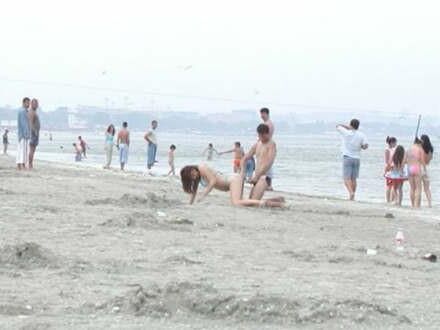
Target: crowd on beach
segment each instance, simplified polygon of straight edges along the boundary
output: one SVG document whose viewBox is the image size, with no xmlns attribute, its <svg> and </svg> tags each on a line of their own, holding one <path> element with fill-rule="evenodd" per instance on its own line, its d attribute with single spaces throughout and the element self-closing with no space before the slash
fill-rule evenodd
<svg viewBox="0 0 440 330">
<path fill-rule="evenodd" d="M 236 141 L 231 149 L 219 152 L 210 142 L 202 154 L 207 161 L 200 164 L 183 166 L 180 173 L 183 190 L 190 195 L 190 204 L 203 200 L 213 189 L 229 192 L 232 205 L 240 206 L 256 206 L 283 207 L 285 200 L 281 197 L 263 198 L 266 191 L 272 190 L 273 168 L 277 152 L 276 144 L 274 140 L 275 127 L 270 117 L 269 108 L 261 108 L 260 113 L 261 122 L 256 129 L 258 136 L 251 148 L 246 153 L 240 141 Z M 398 145 L 396 137 L 387 137 L 386 142 L 384 174 L 386 185 L 386 202 L 402 206 L 404 182 L 408 180 L 410 187 L 410 199 L 412 207 L 417 208 L 421 206 L 422 191 L 424 191 L 430 208 L 432 203 L 428 171 L 434 150 L 428 135 L 416 136 L 413 144 L 407 151 L 402 145 Z M 369 147 L 366 135 L 359 130 L 360 124 L 359 119 L 352 119 L 348 125 L 342 124 L 335 126 L 342 138 L 342 174 L 349 200 L 355 200 L 360 169 L 361 152 Z M 38 114 L 39 105 L 38 100 L 25 97 L 22 102 L 22 107 L 18 110 L 17 123 L 17 134 L 18 140 L 16 161 L 18 170 L 32 169 L 35 151 L 39 143 L 40 122 Z M 104 169 L 110 169 L 114 147 L 118 152 L 120 168 L 124 172 L 128 163 L 130 144 L 130 133 L 127 122 L 123 122 L 118 132 L 112 123 L 106 129 L 104 142 L 105 158 Z M 149 174 L 157 161 L 158 140 L 156 133 L 159 121 L 153 120 L 143 137 L 147 145 L 145 174 Z M 209 165 L 215 155 L 219 155 L 232 154 L 232 176 L 224 175 L 212 169 Z M 88 145 L 82 136 L 78 136 L 78 141 L 74 145 L 75 162 L 87 157 Z M 175 158 L 176 145 L 171 144 L 168 151 L 169 175 L 176 175 Z M 7 154 L 9 142 L 9 132 L 6 128 L 3 135 L 3 153 Z M 248 197 L 243 197 L 245 183 L 251 184 L 251 188 Z M 203 187 L 203 191 L 199 193 L 199 187 Z"/>
</svg>

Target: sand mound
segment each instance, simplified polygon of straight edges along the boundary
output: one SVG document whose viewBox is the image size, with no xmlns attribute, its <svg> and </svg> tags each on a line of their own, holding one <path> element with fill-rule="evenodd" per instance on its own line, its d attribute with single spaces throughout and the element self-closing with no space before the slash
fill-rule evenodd
<svg viewBox="0 0 440 330">
<path fill-rule="evenodd" d="M 115 205 L 124 207 L 131 206 L 139 206 L 147 208 L 160 209 L 165 209 L 176 206 L 181 204 L 181 202 L 177 200 L 172 200 L 165 197 L 165 195 L 161 196 L 155 193 L 146 193 L 146 196 L 141 196 L 129 194 L 123 194 L 120 198 L 116 199 L 112 198 L 96 199 L 86 201 L 85 204 L 94 206 L 99 205 Z"/>
<path fill-rule="evenodd" d="M 32 308 L 29 308 L 29 306 L 8 305 L 0 305 L 0 315 L 14 316 L 23 315 L 30 315 L 33 313 Z"/>
<path fill-rule="evenodd" d="M 28 268 L 55 267 L 57 263 L 56 258 L 50 251 L 43 248 L 39 245 L 35 243 L 31 242 L 25 242 L 25 243 L 14 245 L 7 245 L 1 248 L 0 249 L 0 266 L 9 267 Z"/>
<path fill-rule="evenodd" d="M 147 210 L 144 212 L 134 212 L 126 216 L 116 218 L 112 218 L 107 220 L 99 225 L 105 226 L 114 227 L 113 226 L 122 228 L 125 227 L 142 228 L 150 230 L 179 231 L 189 231 L 193 223 L 191 220 L 178 218 L 172 218 L 170 219 L 158 216 L 156 212 Z"/>
<path fill-rule="evenodd" d="M 113 313 L 126 313 L 141 316 L 159 317 L 160 318 L 171 317 L 185 313 L 199 317 L 214 319 L 228 319 L 239 322 L 254 322 L 286 324 L 314 324 L 332 321 L 337 322 L 361 323 L 366 322 L 379 324 L 386 318 L 388 322 L 396 324 L 412 322 L 406 317 L 401 316 L 394 310 L 387 307 L 358 300 L 331 301 L 326 299 L 306 298 L 295 300 L 291 300 L 281 297 L 258 295 L 250 297 L 240 297 L 233 295 L 223 295 L 214 288 L 210 286 L 185 282 L 167 284 L 163 289 L 156 286 L 146 289 L 141 286 L 121 297 L 116 298 L 103 305 L 97 306 L 96 309 Z"/>
</svg>

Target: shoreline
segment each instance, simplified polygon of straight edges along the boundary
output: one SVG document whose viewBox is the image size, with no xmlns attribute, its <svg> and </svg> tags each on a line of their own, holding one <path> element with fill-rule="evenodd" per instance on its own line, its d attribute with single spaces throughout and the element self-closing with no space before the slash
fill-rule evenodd
<svg viewBox="0 0 440 330">
<path fill-rule="evenodd" d="M 440 273 L 439 264 L 421 259 L 425 253 L 440 253 L 438 217 L 428 213 L 379 205 L 286 194 L 290 206 L 283 210 L 260 208 L 240 208 L 231 206 L 228 193 L 214 193 L 201 203 L 190 206 L 177 180 L 131 173 L 115 174 L 109 171 L 40 162 L 35 171 L 17 172 L 11 158 L 0 157 L 0 225 L 2 229 L 2 241 L 0 245 L 0 328 L 62 328 L 169 329 L 182 328 L 245 329 L 337 328 L 344 327 L 353 329 L 375 327 L 429 328 L 440 321 L 438 312 L 440 284 L 437 280 Z M 396 252 L 394 237 L 401 226 L 405 235 L 404 252 Z M 374 249 L 377 255 L 367 255 L 367 249 Z"/>
</svg>

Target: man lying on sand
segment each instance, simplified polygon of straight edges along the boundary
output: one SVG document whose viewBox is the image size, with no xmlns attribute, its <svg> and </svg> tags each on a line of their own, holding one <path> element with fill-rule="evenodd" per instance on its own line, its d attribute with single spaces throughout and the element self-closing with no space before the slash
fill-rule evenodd
<svg viewBox="0 0 440 330">
<path fill-rule="evenodd" d="M 185 166 L 181 171 L 181 178 L 183 189 L 186 193 L 191 194 L 190 204 L 193 204 L 196 198 L 199 185 L 200 184 L 205 188 L 198 201 L 200 201 L 204 198 L 214 189 L 226 192 L 230 191 L 231 201 L 234 206 L 245 206 L 260 207 L 264 206 L 273 207 L 284 207 L 284 198 L 280 197 L 266 200 L 246 199 L 242 199 L 244 180 L 244 170 L 241 175 L 236 174 L 228 178 L 223 177 L 205 165 L 192 166 Z"/>
</svg>

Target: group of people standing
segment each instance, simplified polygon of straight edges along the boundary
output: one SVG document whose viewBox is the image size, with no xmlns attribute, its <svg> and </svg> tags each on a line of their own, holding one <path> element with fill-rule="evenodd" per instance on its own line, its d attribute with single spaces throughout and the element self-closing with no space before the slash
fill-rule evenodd
<svg viewBox="0 0 440 330">
<path fill-rule="evenodd" d="M 17 123 L 17 134 L 18 140 L 16 162 L 18 170 L 31 169 L 33 168 L 34 154 L 39 143 L 40 121 L 37 111 L 39 107 L 38 99 L 32 99 L 25 97 L 22 101 L 22 106 L 18 112 Z"/>
<path fill-rule="evenodd" d="M 409 181 L 410 187 L 410 199 L 412 207 L 417 208 L 421 206 L 422 189 L 425 191 L 428 206 L 432 207 L 432 202 L 428 169 L 430 163 L 433 157 L 434 149 L 428 135 L 421 135 L 420 137 L 416 137 L 411 147 L 407 151 L 402 145 L 398 145 L 396 137 L 387 137 L 386 142 L 384 174 L 386 182 L 386 201 L 401 206 L 403 198 L 403 186 L 405 181 Z M 338 124 L 336 128 L 341 135 L 342 140 L 343 172 L 344 183 L 349 195 L 349 200 L 354 200 L 357 188 L 357 180 L 359 176 L 360 162 L 360 155 L 362 150 L 368 149 L 369 145 L 365 134 L 359 131 L 360 122 L 356 119 L 352 119 L 348 125 Z"/>
<path fill-rule="evenodd" d="M 426 196 L 428 207 L 432 207 L 432 201 L 429 174 L 429 165 L 433 157 L 434 149 L 428 135 L 421 135 L 420 137 L 416 137 L 411 147 L 407 151 L 402 145 L 398 145 L 396 137 L 387 137 L 386 141 L 387 145 L 385 152 L 385 163 L 384 176 L 386 180 L 386 201 L 401 206 L 403 198 L 403 186 L 405 181 L 409 181 L 410 187 L 410 199 L 412 207 L 418 208 L 421 206 L 422 192 L 424 190 Z"/>
</svg>

